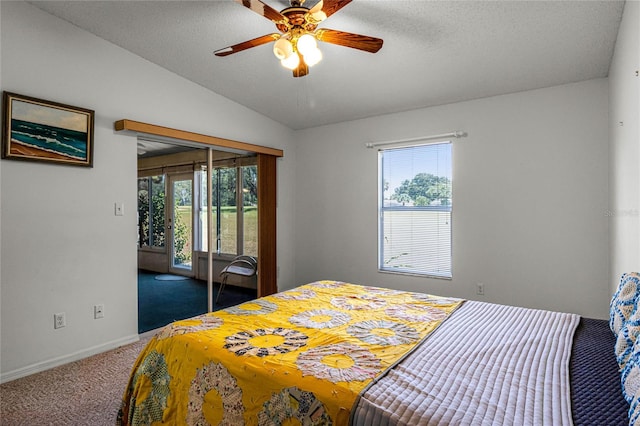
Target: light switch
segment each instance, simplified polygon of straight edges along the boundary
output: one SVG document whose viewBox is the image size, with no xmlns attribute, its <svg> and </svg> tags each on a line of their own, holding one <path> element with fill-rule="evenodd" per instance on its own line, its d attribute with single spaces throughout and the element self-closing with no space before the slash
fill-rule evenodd
<svg viewBox="0 0 640 426">
<path fill-rule="evenodd" d="M 115 215 L 118 216 L 123 216 L 124 214 L 124 204 L 119 202 L 116 202 L 115 205 Z"/>
</svg>

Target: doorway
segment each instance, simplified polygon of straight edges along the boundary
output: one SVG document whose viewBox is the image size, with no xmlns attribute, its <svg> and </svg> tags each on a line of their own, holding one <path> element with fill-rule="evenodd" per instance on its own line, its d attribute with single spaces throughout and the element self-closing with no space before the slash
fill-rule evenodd
<svg viewBox="0 0 640 426">
<path fill-rule="evenodd" d="M 144 154 L 146 150 L 143 142 L 153 139 L 173 142 L 178 141 L 194 147 L 215 147 L 220 150 L 231 152 L 240 152 L 257 154 L 258 186 L 257 190 L 260 203 L 257 215 L 258 225 L 258 267 L 257 288 L 259 297 L 266 296 L 277 292 L 277 251 L 276 246 L 277 200 L 277 166 L 276 161 L 283 156 L 284 152 L 280 149 L 231 140 L 208 135 L 141 122 L 128 119 L 122 119 L 114 123 L 114 127 L 117 132 L 134 132 L 138 134 L 138 155 Z"/>
<path fill-rule="evenodd" d="M 152 327 L 161 327 L 172 321 L 231 306 L 257 297 L 257 278 L 230 281 L 221 298 L 217 297 L 220 290 L 219 276 L 222 269 L 238 254 L 258 255 L 258 172 L 257 157 L 248 153 L 233 153 L 221 151 L 210 151 L 205 148 L 139 139 L 138 164 L 138 332 L 146 332 Z M 219 303 L 207 306 L 213 299 Z"/>
<path fill-rule="evenodd" d="M 169 175 L 169 213 L 167 228 L 167 235 L 170 245 L 170 254 L 169 271 L 179 275 L 194 276 L 193 261 L 193 239 L 194 230 L 193 209 L 193 174 L 186 174 Z"/>
</svg>

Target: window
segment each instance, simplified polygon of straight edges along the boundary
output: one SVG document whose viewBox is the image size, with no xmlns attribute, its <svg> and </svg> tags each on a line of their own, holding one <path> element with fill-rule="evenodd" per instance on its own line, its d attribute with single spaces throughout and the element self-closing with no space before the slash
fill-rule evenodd
<svg viewBox="0 0 640 426">
<path fill-rule="evenodd" d="M 241 168 L 242 172 L 242 202 L 243 244 L 243 254 L 253 256 L 257 256 L 258 252 L 258 219 L 257 210 L 258 206 L 257 199 L 257 165 L 246 166 Z"/>
<path fill-rule="evenodd" d="M 241 254 L 257 256 L 257 237 L 258 233 L 257 220 L 257 164 L 237 166 L 223 166 L 215 167 L 212 171 L 212 212 L 211 216 L 214 242 L 214 250 L 219 254 L 229 254 L 234 255 Z M 200 200 L 197 229 L 198 229 L 198 246 L 203 251 L 207 251 L 207 241 L 206 234 L 207 230 L 206 169 L 199 172 L 200 187 L 198 191 Z"/>
<path fill-rule="evenodd" d="M 379 151 L 379 270 L 385 271 L 451 278 L 452 274 L 451 259 L 452 170 L 451 142 L 400 148 L 386 149 Z"/>
<path fill-rule="evenodd" d="M 212 177 L 213 184 L 212 188 L 213 199 L 212 203 L 213 209 L 212 216 L 214 233 L 217 237 L 217 253 L 237 254 L 237 220 L 238 216 L 237 211 L 237 168 L 217 168 L 213 170 Z"/>
<path fill-rule="evenodd" d="M 160 248 L 164 248 L 165 244 L 165 175 L 158 175 L 138 178 L 138 247 Z"/>
</svg>

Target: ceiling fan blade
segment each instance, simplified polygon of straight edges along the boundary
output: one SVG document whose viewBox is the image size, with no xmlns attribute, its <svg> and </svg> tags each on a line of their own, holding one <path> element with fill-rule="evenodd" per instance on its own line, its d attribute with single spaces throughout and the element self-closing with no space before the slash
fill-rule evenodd
<svg viewBox="0 0 640 426">
<path fill-rule="evenodd" d="M 351 2 L 353 0 L 322 0 L 318 3 L 322 3 L 321 10 L 325 13 L 328 18 L 330 16 Z M 312 10 L 316 7 L 314 6 Z"/>
<path fill-rule="evenodd" d="M 322 10 L 323 6 L 323 0 L 319 0 L 309 11 L 309 13 L 314 14 L 312 13 L 316 13 Z"/>
<path fill-rule="evenodd" d="M 259 0 L 234 0 L 239 3 L 255 12 L 276 23 L 287 20 L 286 17 L 276 10 Z"/>
<path fill-rule="evenodd" d="M 329 43 L 343 46 L 357 49 L 373 53 L 379 51 L 383 44 L 383 40 L 378 38 L 351 33 L 329 29 L 323 28 L 316 31 L 316 38 L 321 41 Z"/>
<path fill-rule="evenodd" d="M 281 35 L 276 33 L 273 33 L 250 40 L 215 51 L 214 54 L 222 57 L 230 55 L 247 49 L 265 44 L 279 39 Z"/>
</svg>

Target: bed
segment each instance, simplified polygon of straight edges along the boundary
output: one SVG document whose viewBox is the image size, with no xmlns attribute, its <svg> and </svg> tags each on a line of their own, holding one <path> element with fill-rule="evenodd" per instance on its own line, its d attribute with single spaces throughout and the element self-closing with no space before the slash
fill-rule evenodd
<svg viewBox="0 0 640 426">
<path fill-rule="evenodd" d="M 638 381 L 634 332 L 635 298 L 629 289 L 632 283 L 636 294 L 640 293 L 638 274 L 625 274 L 611 303 L 611 321 L 589 319 L 567 313 L 545 311 L 330 281 L 319 281 L 216 312 L 169 324 L 155 335 L 140 354 L 132 370 L 117 421 L 119 425 L 165 424 L 280 425 L 294 424 L 311 425 L 621 425 L 633 424 Z M 636 323 L 640 331 L 640 312 Z"/>
</svg>

